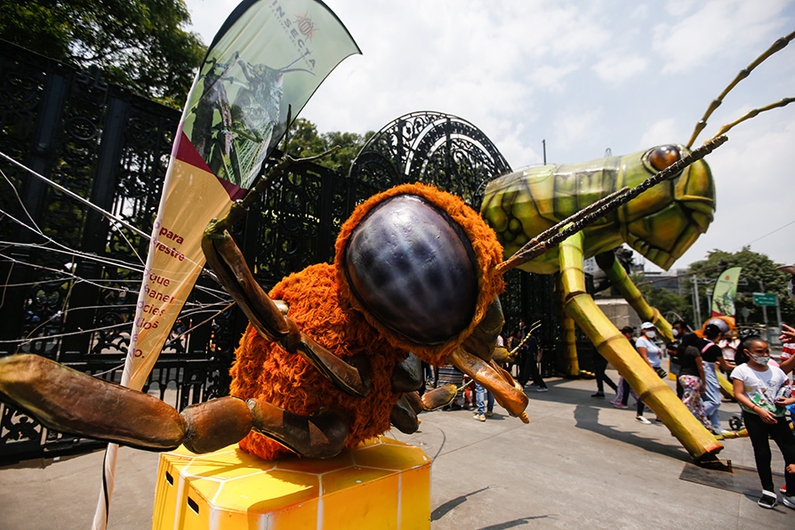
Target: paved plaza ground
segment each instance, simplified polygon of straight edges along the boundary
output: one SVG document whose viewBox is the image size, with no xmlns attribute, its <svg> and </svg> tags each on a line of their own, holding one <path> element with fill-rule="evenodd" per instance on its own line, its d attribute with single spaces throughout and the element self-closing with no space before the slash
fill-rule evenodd
<svg viewBox="0 0 795 530">
<path fill-rule="evenodd" d="M 795 529 L 795 511 L 779 505 L 773 510 L 763 510 L 756 505 L 760 490 L 749 439 L 726 440 L 721 457 L 731 460 L 735 473 L 703 470 L 692 465 L 687 454 L 662 424 L 644 425 L 636 422 L 634 411 L 614 409 L 607 400 L 590 398 L 596 387 L 593 380 L 548 379 L 549 393 L 538 393 L 528 386 L 530 424 L 526 426 L 497 407 L 495 416 L 483 423 L 474 421 L 469 410 L 423 413 L 420 432 L 408 436 L 393 432 L 387 435 L 418 445 L 432 458 L 432 530 L 448 530 L 529 528 L 578 529 L 713 529 Z M 3 530 L 40 529 L 89 529 L 99 489 L 102 452 L 82 456 L 34 460 L 0 468 L 0 526 Z M 150 528 L 158 455 L 122 447 L 119 457 L 117 483 L 111 510 L 109 530 L 137 530 Z M 775 447 L 773 466 L 778 488 L 783 482 L 783 460 Z M 724 426 L 739 409 L 735 403 L 724 403 L 720 409 Z M 615 381 L 618 374 L 608 371 Z"/>
</svg>

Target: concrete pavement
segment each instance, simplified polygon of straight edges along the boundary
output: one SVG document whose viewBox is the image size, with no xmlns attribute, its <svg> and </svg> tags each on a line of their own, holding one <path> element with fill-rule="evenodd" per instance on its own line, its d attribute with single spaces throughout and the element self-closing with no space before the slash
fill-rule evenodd
<svg viewBox="0 0 795 530">
<path fill-rule="evenodd" d="M 690 464 L 688 455 L 662 424 L 644 425 L 635 421 L 634 409 L 617 410 L 607 401 L 589 397 L 595 390 L 595 381 L 548 379 L 549 393 L 538 393 L 528 386 L 530 425 L 525 425 L 497 407 L 495 416 L 482 423 L 473 420 L 470 410 L 423 413 L 420 431 L 410 437 L 394 431 L 387 435 L 418 445 L 432 458 L 432 530 L 533 528 L 588 529 L 664 529 L 692 527 L 730 529 L 760 528 L 773 529 L 795 529 L 795 511 L 780 505 L 767 511 L 755 505 L 761 490 L 755 470 L 752 450 L 749 439 L 726 440 L 722 458 L 731 460 L 736 472 L 705 471 Z M 75 457 L 29 461 L 0 469 L 0 529 L 89 529 L 98 495 L 103 453 L 99 452 Z M 150 529 L 158 455 L 122 447 L 119 456 L 116 487 L 110 513 L 110 530 Z M 783 459 L 775 446 L 773 464 L 777 487 L 783 484 Z M 735 403 L 724 403 L 720 409 L 724 427 L 739 408 Z M 607 371 L 615 381 L 618 374 Z"/>
</svg>

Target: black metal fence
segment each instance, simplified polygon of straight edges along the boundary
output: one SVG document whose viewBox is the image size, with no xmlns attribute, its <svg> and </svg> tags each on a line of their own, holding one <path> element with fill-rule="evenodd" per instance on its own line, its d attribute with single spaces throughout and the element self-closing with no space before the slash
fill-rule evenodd
<svg viewBox="0 0 795 530">
<path fill-rule="evenodd" d="M 148 243 L 144 236 L 108 220 L 93 209 L 3 158 L 0 162 L 0 291 L 0 356 L 22 351 L 36 353 L 109 381 L 120 381 Z M 154 219 L 180 113 L 106 84 L 95 72 L 81 72 L 0 41 L 0 152 L 148 234 Z M 459 194 L 477 208 L 486 182 L 511 169 L 487 137 L 466 121 L 436 113 L 415 113 L 397 119 L 372 138 L 346 176 L 312 163 L 302 164 L 266 193 L 234 234 L 262 284 L 270 287 L 283 277 L 310 264 L 332 260 L 335 236 L 355 205 L 376 192 L 402 182 L 425 181 Z M 228 308 L 230 299 L 208 276 L 202 275 L 184 308 L 144 389 L 178 408 L 227 394 L 233 351 L 247 322 L 238 310 Z M 100 444 L 49 430 L 11 406 L 0 404 L 0 462 L 90 448 Z M 552 277 L 511 272 L 507 277 L 508 289 L 503 298 L 508 330 L 516 326 L 521 315 L 529 322 L 544 319 L 540 343 L 553 351 L 556 331 Z M 556 370 L 551 355 L 543 368 L 548 375 Z"/>
</svg>

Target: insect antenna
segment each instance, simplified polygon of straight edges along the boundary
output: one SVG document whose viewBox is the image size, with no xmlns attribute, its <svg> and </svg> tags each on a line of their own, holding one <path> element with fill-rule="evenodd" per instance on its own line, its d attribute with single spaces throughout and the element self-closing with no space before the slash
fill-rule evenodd
<svg viewBox="0 0 795 530">
<path fill-rule="evenodd" d="M 763 112 L 777 108 L 783 107 L 795 101 L 795 97 L 789 97 L 762 107 L 751 110 L 736 120 L 722 126 L 721 129 L 712 137 L 714 138 L 723 134 L 728 131 L 736 125 L 742 122 L 752 118 Z"/>
<path fill-rule="evenodd" d="M 631 190 L 625 187 L 578 212 L 551 227 L 529 241 L 520 249 L 509 258 L 496 266 L 497 274 L 503 274 L 509 270 L 525 263 L 546 252 L 555 245 L 593 223 L 608 213 L 613 211 L 662 181 L 675 176 L 686 167 L 697 160 L 701 159 L 728 140 L 727 136 L 720 136 L 710 140 L 663 170 L 653 175 Z"/>
<path fill-rule="evenodd" d="M 525 336 L 518 345 L 517 345 L 507 354 L 511 357 L 513 357 L 525 343 L 529 340 L 533 333 L 543 325 L 540 320 L 534 323 L 527 332 Z"/>
<path fill-rule="evenodd" d="M 726 95 L 741 81 L 750 75 L 751 72 L 760 64 L 777 52 L 783 49 L 791 40 L 795 39 L 795 30 L 793 32 L 784 37 L 778 39 L 764 52 L 745 68 L 739 72 L 736 76 L 715 100 L 712 101 L 702 118 L 697 123 L 689 141 L 686 145 L 690 149 L 699 135 L 706 126 L 708 119 L 711 115 L 721 104 Z M 729 128 L 734 125 L 752 117 L 762 111 L 784 106 L 793 100 L 789 98 L 770 106 L 755 109 L 756 113 L 752 115 L 747 115 L 731 124 Z M 726 131 L 722 129 L 721 133 L 716 134 L 713 138 L 718 136 Z M 784 101 L 788 102 L 781 104 Z"/>
</svg>

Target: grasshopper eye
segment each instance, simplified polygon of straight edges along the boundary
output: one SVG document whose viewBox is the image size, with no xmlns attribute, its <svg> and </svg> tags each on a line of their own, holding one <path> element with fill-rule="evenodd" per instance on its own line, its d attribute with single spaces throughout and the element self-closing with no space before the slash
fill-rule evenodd
<svg viewBox="0 0 795 530">
<path fill-rule="evenodd" d="M 647 155 L 649 165 L 658 171 L 662 171 L 674 163 L 680 160 L 681 156 L 679 148 L 673 145 L 668 145 L 664 146 L 660 146 L 654 149 Z"/>
</svg>

